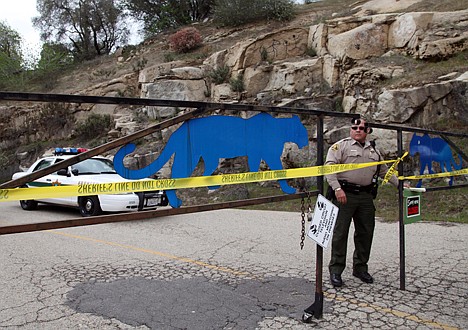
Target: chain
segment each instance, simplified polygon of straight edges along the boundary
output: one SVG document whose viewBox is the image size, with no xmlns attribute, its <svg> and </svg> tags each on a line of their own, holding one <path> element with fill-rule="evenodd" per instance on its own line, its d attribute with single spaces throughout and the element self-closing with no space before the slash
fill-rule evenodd
<svg viewBox="0 0 468 330">
<path fill-rule="evenodd" d="M 308 213 L 310 214 L 312 213 L 311 198 L 309 191 L 307 191 L 307 199 L 308 209 Z M 310 222 L 313 219 L 309 219 Z"/>
<path fill-rule="evenodd" d="M 302 217 L 301 225 L 302 223 L 301 238 L 300 244 L 301 250 L 302 250 L 304 246 L 305 234 L 305 216 L 306 218 L 305 209 L 305 201 L 304 197 L 302 197 L 301 202 L 301 219 Z"/>
<path fill-rule="evenodd" d="M 301 238 L 300 245 L 302 251 L 304 244 L 306 227 L 305 222 L 306 224 L 306 210 L 305 201 L 304 197 L 302 197 L 301 202 L 301 223 L 302 227 L 301 232 Z M 307 213 L 308 221 L 310 221 L 313 219 L 309 219 L 309 215 L 310 215 L 312 211 L 311 204 L 311 199 L 310 194 L 311 193 L 307 192 Z"/>
</svg>

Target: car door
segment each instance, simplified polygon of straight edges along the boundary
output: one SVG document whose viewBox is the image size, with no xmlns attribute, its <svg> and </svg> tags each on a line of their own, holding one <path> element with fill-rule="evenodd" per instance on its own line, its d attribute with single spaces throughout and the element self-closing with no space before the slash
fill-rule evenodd
<svg viewBox="0 0 468 330">
<path fill-rule="evenodd" d="M 56 171 L 45 176 L 40 178 L 29 184 L 30 187 L 42 187 L 59 186 L 66 185 L 70 184 L 69 176 L 65 175 L 59 175 Z M 38 201 L 63 205 L 76 205 L 76 197 L 72 198 L 71 196 L 64 196 L 66 197 L 54 198 L 42 199 L 38 199 Z M 46 158 L 37 164 L 37 166 L 32 171 L 36 171 L 50 166 L 58 162 L 64 160 L 61 158 Z"/>
</svg>

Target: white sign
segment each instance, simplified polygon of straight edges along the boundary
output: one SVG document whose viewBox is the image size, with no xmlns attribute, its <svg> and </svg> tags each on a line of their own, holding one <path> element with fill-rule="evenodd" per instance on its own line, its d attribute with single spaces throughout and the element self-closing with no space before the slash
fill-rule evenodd
<svg viewBox="0 0 468 330">
<path fill-rule="evenodd" d="M 338 207 L 328 200 L 323 196 L 319 194 L 317 200 L 314 211 L 312 219 L 310 228 L 308 232 L 307 236 L 313 240 L 318 244 L 324 248 L 327 248 L 332 236 L 339 209 Z"/>
</svg>

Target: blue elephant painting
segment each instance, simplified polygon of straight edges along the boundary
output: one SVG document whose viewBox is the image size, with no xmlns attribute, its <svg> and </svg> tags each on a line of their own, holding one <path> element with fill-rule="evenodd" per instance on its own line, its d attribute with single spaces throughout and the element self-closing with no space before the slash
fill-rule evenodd
<svg viewBox="0 0 468 330">
<path fill-rule="evenodd" d="M 420 165 L 420 174 L 423 174 L 427 166 L 429 174 L 433 174 L 432 166 L 432 162 L 438 162 L 442 172 L 450 172 L 454 170 L 460 170 L 462 166 L 462 157 L 458 153 L 459 161 L 458 165 L 453 157 L 451 149 L 447 142 L 440 138 L 432 138 L 427 134 L 420 136 L 414 134 L 410 143 L 410 155 L 413 156 L 419 153 Z M 421 187 L 422 183 L 420 179 L 416 187 Z M 451 177 L 449 185 L 453 185 L 453 177 Z"/>
<path fill-rule="evenodd" d="M 260 113 L 248 119 L 219 115 L 193 119 L 184 122 L 177 130 L 173 132 L 164 148 L 157 159 L 144 168 L 134 170 L 126 168 L 123 162 L 125 157 L 133 152 L 137 146 L 133 144 L 128 144 L 119 149 L 114 158 L 114 165 L 117 172 L 123 177 L 129 179 L 139 179 L 149 177 L 157 172 L 174 156 L 171 174 L 172 178 L 182 178 L 190 176 L 201 159 L 203 159 L 205 168 L 203 175 L 207 176 L 212 174 L 218 167 L 220 158 L 232 158 L 242 156 L 247 156 L 250 171 L 257 171 L 262 160 L 266 162 L 272 171 L 283 169 L 281 158 L 285 142 L 291 142 L 297 144 L 301 148 L 308 145 L 308 138 L 307 131 L 297 116 L 290 118 L 276 118 L 266 113 Z M 178 207 L 182 205 L 182 201 L 178 199 L 174 190 L 167 190 L 168 201 L 172 207 Z M 295 193 L 295 189 L 289 186 L 285 180 L 278 180 L 282 191 L 286 193 Z"/>
</svg>

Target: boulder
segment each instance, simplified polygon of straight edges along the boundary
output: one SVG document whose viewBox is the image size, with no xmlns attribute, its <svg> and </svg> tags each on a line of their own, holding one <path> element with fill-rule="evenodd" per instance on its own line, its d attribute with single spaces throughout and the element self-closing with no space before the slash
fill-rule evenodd
<svg viewBox="0 0 468 330">
<path fill-rule="evenodd" d="M 239 43 L 229 49 L 226 55 L 226 60 L 225 64 L 232 68 L 234 72 L 252 66 L 256 66 L 265 61 L 270 62 L 285 60 L 286 59 L 304 55 L 307 48 L 308 30 L 301 28 L 291 28 L 281 30 Z"/>
<path fill-rule="evenodd" d="M 260 92 L 265 89 L 268 84 L 270 80 L 271 71 L 273 70 L 273 65 L 258 65 L 260 66 L 249 67 L 244 70 L 244 82 L 247 97 L 251 97 L 255 96 Z"/>
<path fill-rule="evenodd" d="M 206 75 L 203 69 L 198 67 L 177 67 L 179 68 L 174 68 L 169 71 L 169 75 L 175 78 L 175 79 L 192 80 L 196 80 L 203 79 L 207 76 Z"/>
<path fill-rule="evenodd" d="M 417 52 L 415 52 L 415 56 L 421 59 L 444 59 L 453 55 L 461 52 L 468 49 L 468 32 L 465 32 L 462 36 L 451 38 L 445 38 L 445 39 L 426 42 L 422 42 L 419 47 Z"/>
<path fill-rule="evenodd" d="M 453 88 L 451 82 L 440 82 L 442 83 L 430 84 L 419 87 L 410 88 L 395 90 L 384 90 L 378 97 L 377 110 L 373 116 L 380 121 L 387 122 L 404 123 L 409 121 L 416 112 L 425 112 L 425 114 L 419 114 L 426 119 L 426 124 L 435 122 L 445 116 L 448 116 L 451 111 L 443 104 L 447 102 L 443 100 L 450 95 Z"/>
<path fill-rule="evenodd" d="M 211 98 L 213 102 L 226 102 L 226 100 L 232 100 L 236 98 L 236 93 L 233 92 L 229 83 L 222 83 L 224 84 L 213 85 L 215 84 L 212 85 L 211 90 Z"/>
<path fill-rule="evenodd" d="M 142 84 L 154 82 L 158 77 L 165 76 L 169 74 L 171 69 L 172 69 L 186 65 L 184 61 L 172 61 L 174 62 L 163 63 L 147 67 L 141 70 L 139 74 L 138 79 L 139 84 Z"/>
<path fill-rule="evenodd" d="M 433 18 L 433 13 L 407 13 L 409 14 L 404 14 L 396 18 L 395 22 L 391 24 L 389 29 L 388 44 L 389 48 L 402 48 L 407 47 L 411 40 L 417 37 L 417 31 L 423 31 L 427 30 L 430 26 Z"/>
<path fill-rule="evenodd" d="M 328 54 L 327 44 L 328 38 L 328 25 L 321 23 L 323 24 L 314 25 L 310 26 L 309 30 L 307 46 L 315 50 L 318 56 L 323 56 Z"/>
<path fill-rule="evenodd" d="M 302 92 L 308 87 L 310 87 L 314 84 L 322 82 L 322 73 L 323 67 L 321 58 L 315 58 L 296 62 L 285 62 L 274 66 L 270 76 L 269 82 L 264 91 L 280 91 L 291 94 L 295 93 Z"/>
<path fill-rule="evenodd" d="M 207 99 L 208 92 L 206 84 L 204 80 L 185 80 L 175 79 L 173 80 L 158 80 L 153 83 L 150 83 L 142 85 L 142 96 L 146 98 L 171 100 L 194 101 L 206 101 Z M 183 110 L 183 108 L 169 107 L 154 107 L 152 106 L 147 108 L 147 113 L 149 117 L 153 119 L 170 117 L 176 114 L 178 110 Z"/>
<path fill-rule="evenodd" d="M 328 50 L 331 55 L 341 60 L 348 58 L 356 60 L 383 55 L 387 50 L 387 44 L 388 26 L 379 24 L 367 23 L 345 32 L 335 35 L 329 35 L 328 44 Z"/>
</svg>

